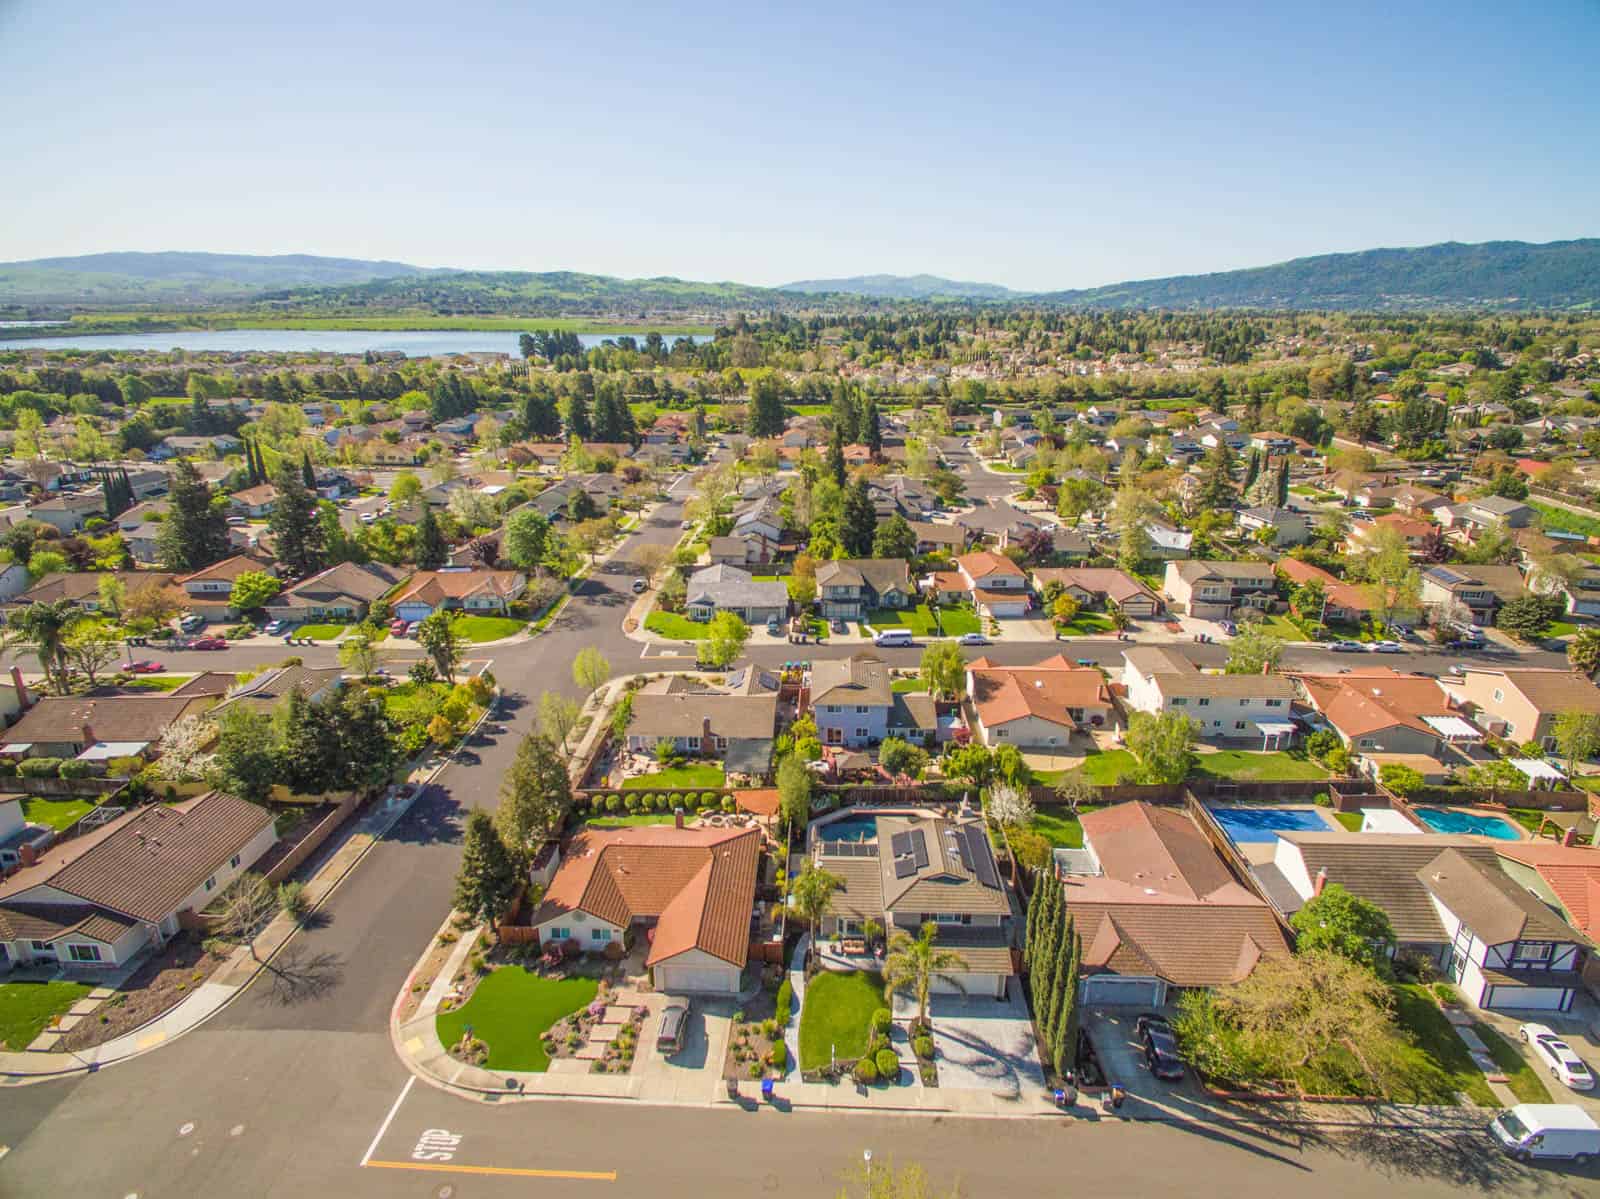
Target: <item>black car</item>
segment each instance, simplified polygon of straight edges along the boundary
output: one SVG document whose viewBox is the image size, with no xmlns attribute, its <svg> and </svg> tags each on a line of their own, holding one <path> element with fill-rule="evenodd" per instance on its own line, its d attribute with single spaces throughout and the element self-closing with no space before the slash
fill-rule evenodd
<svg viewBox="0 0 1600 1199">
<path fill-rule="evenodd" d="M 1153 1075 L 1160 1079 L 1176 1082 L 1184 1077 L 1184 1069 L 1175 1037 L 1168 1022 L 1158 1015 L 1145 1015 L 1137 1018 L 1136 1031 L 1143 1045 L 1146 1061 Z"/>
</svg>

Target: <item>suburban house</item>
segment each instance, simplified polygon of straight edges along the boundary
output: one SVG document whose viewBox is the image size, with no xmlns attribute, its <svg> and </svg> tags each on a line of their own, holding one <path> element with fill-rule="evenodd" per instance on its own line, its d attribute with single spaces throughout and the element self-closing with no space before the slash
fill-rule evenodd
<svg viewBox="0 0 1600 1199">
<path fill-rule="evenodd" d="M 1483 733 L 1467 721 L 1435 679 L 1378 667 L 1364 667 L 1350 673 L 1325 675 L 1304 674 L 1294 676 L 1308 702 L 1337 734 L 1350 751 L 1364 756 L 1410 754 L 1442 759 L 1448 745 L 1481 742 Z"/>
<path fill-rule="evenodd" d="M 1150 547 L 1150 557 L 1165 560 L 1187 557 L 1192 551 L 1194 536 L 1192 531 L 1175 529 L 1159 523 L 1152 523 L 1145 528 Z"/>
<path fill-rule="evenodd" d="M 174 694 L 47 696 L 38 700 L 15 724 L 0 733 L 0 755 L 18 758 L 79 758 L 98 760 L 145 755 L 174 721 L 209 710 L 216 702 L 216 695 Z"/>
<path fill-rule="evenodd" d="M 190 610 L 212 619 L 222 619 L 234 611 L 230 602 L 233 585 L 239 576 L 248 573 L 261 573 L 277 576 L 277 568 L 274 563 L 248 555 L 235 555 L 195 572 L 177 577 L 174 581 L 184 592 L 188 599 Z"/>
<path fill-rule="evenodd" d="M 293 622 L 332 621 L 349 623 L 364 620 L 372 603 L 388 592 L 406 576 L 403 569 L 379 563 L 356 564 L 347 562 L 336 565 L 284 589 L 265 606 L 270 617 Z"/>
<path fill-rule="evenodd" d="M 236 491 L 228 497 L 229 507 L 234 515 L 255 519 L 264 519 L 270 515 L 277 498 L 277 489 L 272 483 L 263 483 Z"/>
<path fill-rule="evenodd" d="M 437 571 L 418 571 L 391 599 L 391 608 L 397 618 L 409 621 L 421 620 L 438 611 L 459 611 L 477 614 L 508 615 L 511 605 L 527 587 L 527 576 L 523 572 L 511 570 L 444 569 Z"/>
<path fill-rule="evenodd" d="M 86 520 L 96 516 L 104 517 L 106 513 L 106 502 L 103 494 L 98 490 L 93 492 L 57 495 L 33 505 L 27 510 L 27 518 L 50 525 L 63 534 L 72 534 L 82 529 Z"/>
<path fill-rule="evenodd" d="M 931 749 L 959 739 L 964 735 L 966 727 L 959 713 L 946 706 L 944 711 L 932 695 L 921 692 L 892 692 L 892 702 L 886 725 L 886 735 Z"/>
<path fill-rule="evenodd" d="M 0 970 L 14 964 L 56 961 L 69 968 L 125 965 L 146 948 L 158 948 L 178 932 L 182 915 L 201 909 L 258 860 L 277 840 L 273 817 L 268 809 L 213 791 L 184 803 L 141 807 L 80 836 L 53 845 L 35 861 L 0 882 Z"/>
<path fill-rule="evenodd" d="M 1254 536 L 1263 530 L 1273 530 L 1274 536 L 1271 543 L 1280 546 L 1290 546 L 1302 544 L 1309 539 L 1310 528 L 1307 514 L 1294 509 L 1271 506 L 1261 506 L 1242 510 L 1236 515 L 1239 528 Z"/>
<path fill-rule="evenodd" d="M 722 758 L 728 772 L 762 776 L 769 770 L 777 719 L 777 683 L 774 676 L 748 667 L 733 674 L 723 688 L 713 688 L 675 675 L 656 680 L 633 692 L 633 709 L 627 732 L 627 746 L 631 751 L 650 754 L 661 741 L 669 741 L 678 752 L 709 758 Z"/>
<path fill-rule="evenodd" d="M 1357 624 L 1371 611 L 1371 603 L 1362 585 L 1342 581 L 1325 570 L 1310 563 L 1286 556 L 1279 559 L 1274 565 L 1278 573 L 1291 583 L 1301 587 L 1314 581 L 1322 586 L 1325 604 L 1320 613 L 1302 611 L 1301 616 L 1313 620 L 1320 618 L 1329 624 Z"/>
<path fill-rule="evenodd" d="M 910 579 L 908 565 L 904 559 L 848 559 L 827 561 L 815 568 L 820 613 L 824 618 L 861 619 L 873 608 L 902 609 L 915 599 L 915 590 Z"/>
<path fill-rule="evenodd" d="M 1479 722 L 1490 732 L 1518 744 L 1537 742 L 1549 749 L 1555 746 L 1554 728 L 1557 717 L 1566 712 L 1600 713 L 1600 690 L 1582 671 L 1533 668 L 1490 668 L 1464 665 L 1460 681 L 1446 681 L 1451 694 L 1474 711 Z"/>
<path fill-rule="evenodd" d="M 1300 439 L 1276 431 L 1262 431 L 1250 435 L 1249 446 L 1266 454 L 1280 456 L 1294 453 L 1305 443 Z"/>
<path fill-rule="evenodd" d="M 916 554 L 923 555 L 938 552 L 947 553 L 953 557 L 962 553 L 966 547 L 968 533 L 962 526 L 954 524 L 943 524 L 918 520 L 908 521 L 916 539 Z"/>
<path fill-rule="evenodd" d="M 544 948 L 576 943 L 582 951 L 621 953 L 640 932 L 648 938 L 647 962 L 656 991 L 737 995 L 748 954 L 762 835 L 755 829 L 687 829 L 668 825 L 585 830 L 572 838 L 531 922 Z"/>
<path fill-rule="evenodd" d="M 1239 609 L 1265 610 L 1274 597 L 1276 584 L 1271 563 L 1261 562 L 1184 560 L 1167 563 L 1163 581 L 1163 593 L 1171 610 L 1201 619 L 1219 620 L 1232 618 Z"/>
<path fill-rule="evenodd" d="M 1432 566 L 1422 572 L 1421 601 L 1424 606 L 1441 608 L 1449 613 L 1459 606 L 1469 610 L 1472 622 L 1489 625 L 1494 623 L 1496 612 L 1503 603 L 1527 595 L 1527 590 L 1520 571 L 1516 566 L 1489 565 Z"/>
<path fill-rule="evenodd" d="M 975 730 L 985 746 L 1011 744 L 1023 749 L 1065 749 L 1074 731 L 1106 724 L 1112 715 L 1112 700 L 1104 677 L 1096 667 L 1078 667 L 1058 654 L 1030 667 L 999 666 L 983 656 L 969 663 L 965 681 L 975 715 Z"/>
<path fill-rule="evenodd" d="M 1591 942 L 1501 869 L 1494 855 L 1486 861 L 1448 847 L 1416 872 L 1437 914 L 1451 950 L 1445 970 L 1469 1002 L 1481 1007 L 1569 1011 L 1582 984 L 1581 975 Z"/>
<path fill-rule="evenodd" d="M 158 539 L 163 522 L 155 517 L 164 517 L 169 505 L 163 501 L 139 503 L 120 514 L 114 522 L 130 554 L 136 562 L 147 565 L 155 564 L 160 558 Z"/>
<path fill-rule="evenodd" d="M 870 919 L 888 930 L 915 932 L 930 921 L 938 927 L 938 946 L 960 953 L 966 968 L 933 977 L 931 989 L 937 993 L 962 993 L 974 997 L 1003 997 L 1012 972 L 1010 903 L 981 816 L 964 809 L 950 817 L 885 811 L 874 816 L 874 835 L 868 840 L 842 841 L 829 838 L 829 823 L 820 823 L 812 829 L 814 862 L 843 881 L 822 924 L 824 937 L 859 936 Z"/>
<path fill-rule="evenodd" d="M 180 435 L 168 436 L 150 452 L 150 458 L 163 459 L 184 456 L 220 456 L 239 453 L 243 447 L 242 441 L 232 434 Z"/>
<path fill-rule="evenodd" d="M 776 496 L 764 495 L 741 505 L 736 506 L 733 513 L 734 521 L 731 533 L 735 536 L 756 538 L 775 550 L 783 543 L 783 525 L 780 513 L 780 503 Z"/>
<path fill-rule="evenodd" d="M 893 703 L 888 668 L 883 661 L 871 655 L 857 654 L 848 658 L 820 660 L 813 664 L 809 682 L 809 709 L 824 745 L 858 747 L 879 742 L 887 735 L 888 718 Z"/>
<path fill-rule="evenodd" d="M 55 830 L 47 825 L 30 823 L 23 814 L 22 803 L 25 797 L 21 795 L 0 796 L 0 877 L 21 866 L 24 852 L 32 862 L 56 836 Z M 0 940 L 6 939 L 4 932 L 0 930 Z"/>
<path fill-rule="evenodd" d="M 8 602 L 16 599 L 25 593 L 33 583 L 26 565 L 19 563 L 0 564 L 0 602 Z"/>
<path fill-rule="evenodd" d="M 174 582 L 176 575 L 164 572 L 132 571 L 110 572 L 72 572 L 47 575 L 36 584 L 15 597 L 18 604 L 49 603 L 67 600 L 86 611 L 97 612 L 100 606 L 100 581 L 112 577 L 129 593 L 147 585 L 166 586 Z"/>
<path fill-rule="evenodd" d="M 1292 743 L 1296 727 L 1289 721 L 1294 692 L 1293 682 L 1281 675 L 1233 675 L 1202 673 L 1187 657 L 1173 649 L 1153 646 L 1125 650 L 1122 680 L 1129 709 L 1157 715 L 1170 710 L 1181 711 L 1197 721 L 1201 738 L 1259 738 L 1274 745 Z"/>
<path fill-rule="evenodd" d="M 1008 558 L 988 551 L 977 551 L 956 557 L 956 567 L 977 612 L 997 619 L 1024 616 L 1029 603 L 1026 574 Z"/>
<path fill-rule="evenodd" d="M 789 601 L 787 587 L 783 582 L 756 582 L 750 572 L 734 566 L 714 565 L 696 571 L 688 580 L 685 599 L 685 611 L 690 620 L 708 621 L 719 612 L 733 612 L 748 624 L 763 624 L 775 619 L 781 621 L 787 615 Z"/>
<path fill-rule="evenodd" d="M 1348 550 L 1353 553 L 1366 553 L 1376 551 L 1382 531 L 1387 530 L 1399 536 L 1412 556 L 1424 554 L 1429 544 L 1439 533 L 1441 527 L 1428 521 L 1397 513 L 1390 513 L 1370 521 L 1354 523 L 1347 538 Z"/>
<path fill-rule="evenodd" d="M 1490 495 L 1440 509 L 1442 523 L 1447 522 L 1450 527 L 1464 527 L 1470 533 L 1503 522 L 1509 529 L 1527 528 L 1533 521 L 1536 512 L 1528 504 L 1503 497 Z"/>
<path fill-rule="evenodd" d="M 731 535 L 710 538 L 708 544 L 709 560 L 711 565 L 727 565 L 741 567 L 762 565 L 771 561 L 775 548 L 772 543 L 758 536 L 736 536 Z"/>
<path fill-rule="evenodd" d="M 1565 919 L 1568 924 L 1593 942 L 1600 933 L 1600 852 L 1592 847 L 1558 845 L 1548 841 L 1518 841 L 1496 845 L 1500 868 L 1519 885 Z M 1592 986 L 1600 973 L 1600 961 L 1591 953 L 1585 958 L 1584 973 Z"/>
<path fill-rule="evenodd" d="M 1065 592 L 1073 595 L 1084 608 L 1115 607 L 1131 618 L 1152 618 L 1161 614 L 1163 607 L 1162 600 L 1140 580 L 1117 568 L 1070 567 L 1066 568 L 1037 568 L 1032 573 L 1035 587 L 1042 590 L 1052 583 L 1059 583 Z"/>
<path fill-rule="evenodd" d="M 1157 1009 L 1168 1000 L 1169 989 L 1213 987 L 1241 981 L 1265 958 L 1288 954 L 1286 935 L 1270 906 L 1232 875 L 1200 829 L 1185 812 L 1136 801 L 1081 814 L 1083 848 L 1055 850 L 1055 870 L 1082 946 L 1081 1003 L 1086 1007 L 1123 1004 Z"/>
</svg>

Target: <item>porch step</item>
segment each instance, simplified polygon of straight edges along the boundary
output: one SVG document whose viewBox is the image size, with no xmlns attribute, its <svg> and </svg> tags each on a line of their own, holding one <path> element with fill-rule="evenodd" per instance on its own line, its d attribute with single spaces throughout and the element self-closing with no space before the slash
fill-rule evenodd
<svg viewBox="0 0 1600 1199">
<path fill-rule="evenodd" d="M 575 1052 L 574 1058 L 581 1061 L 591 1061 L 602 1060 L 604 1056 L 605 1043 L 598 1043 L 590 1042 Z"/>
<path fill-rule="evenodd" d="M 608 1006 L 601 1018 L 601 1023 L 607 1025 L 617 1025 L 627 1023 L 631 1018 L 636 1005 L 626 1005 L 618 1004 Z"/>
<path fill-rule="evenodd" d="M 624 1027 L 620 1024 L 601 1024 L 594 1027 L 589 1034 L 587 1044 L 592 1045 L 603 1045 L 615 1041 Z"/>
</svg>

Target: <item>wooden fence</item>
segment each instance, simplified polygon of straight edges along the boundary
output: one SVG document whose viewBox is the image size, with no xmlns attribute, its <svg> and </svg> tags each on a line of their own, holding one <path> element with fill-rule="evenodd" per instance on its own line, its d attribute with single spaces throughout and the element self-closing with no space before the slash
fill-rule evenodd
<svg viewBox="0 0 1600 1199">
<path fill-rule="evenodd" d="M 127 778 L 88 777 L 73 779 L 65 779 L 57 777 L 31 777 L 16 775 L 4 779 L 5 789 L 36 796 L 100 797 L 113 794 L 127 785 Z"/>
<path fill-rule="evenodd" d="M 1544 811 L 1581 812 L 1590 810 L 1591 792 L 1577 790 L 1496 790 L 1491 792 L 1462 787 L 1423 787 L 1412 793 L 1408 800 L 1413 804 L 1464 805 L 1484 804 L 1512 808 L 1526 808 Z"/>
<path fill-rule="evenodd" d="M 361 797 L 353 791 L 328 811 L 306 835 L 281 859 L 265 872 L 267 882 L 276 885 L 285 880 L 309 858 L 338 828 L 342 826 L 361 805 Z"/>
</svg>

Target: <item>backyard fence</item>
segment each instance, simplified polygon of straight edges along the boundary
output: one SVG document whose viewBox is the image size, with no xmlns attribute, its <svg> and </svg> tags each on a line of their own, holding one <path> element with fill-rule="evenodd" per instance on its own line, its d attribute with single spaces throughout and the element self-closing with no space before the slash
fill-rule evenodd
<svg viewBox="0 0 1600 1199">
<path fill-rule="evenodd" d="M 291 849 L 279 860 L 266 869 L 264 876 L 270 884 L 276 885 L 284 881 L 310 857 L 340 827 L 345 823 L 361 804 L 359 793 L 351 792 L 318 821 L 314 827 Z"/>
<path fill-rule="evenodd" d="M 1411 804 L 1468 805 L 1484 804 L 1494 806 L 1565 812 L 1586 812 L 1590 810 L 1592 796 L 1591 792 L 1576 790 L 1497 790 L 1490 792 L 1471 788 L 1435 786 L 1419 788 L 1408 797 Z"/>
</svg>

